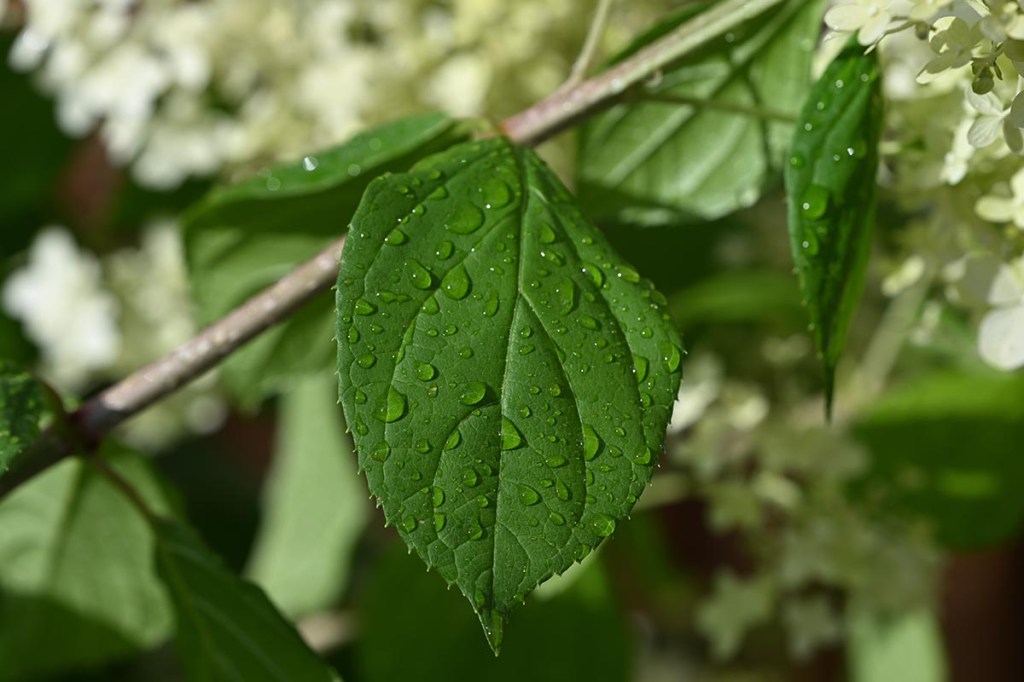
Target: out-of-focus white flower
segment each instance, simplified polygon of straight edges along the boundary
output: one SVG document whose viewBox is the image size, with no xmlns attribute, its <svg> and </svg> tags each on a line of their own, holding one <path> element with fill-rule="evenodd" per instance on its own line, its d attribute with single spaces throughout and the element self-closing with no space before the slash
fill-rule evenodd
<svg viewBox="0 0 1024 682">
<path fill-rule="evenodd" d="M 894 0 L 840 0 L 825 14 L 825 22 L 832 30 L 848 33 L 856 32 L 858 41 L 862 45 L 871 45 L 877 42 L 890 27 L 894 19 Z"/>
<path fill-rule="evenodd" d="M 1001 266 L 989 290 L 988 301 L 994 308 L 982 318 L 978 334 L 978 351 L 982 359 L 995 368 L 1008 371 L 1024 367 L 1024 256 Z"/>
<path fill-rule="evenodd" d="M 721 391 L 722 369 L 720 365 L 712 356 L 700 355 L 692 357 L 687 366 L 687 379 L 681 383 L 678 395 L 673 408 L 672 416 L 668 429 L 669 433 L 679 433 L 692 426 L 718 397 Z"/>
<path fill-rule="evenodd" d="M 975 212 L 982 218 L 989 221 L 999 223 L 1013 223 L 1019 228 L 1024 229 L 1024 167 L 1013 175 L 1009 182 L 1010 196 L 996 195 L 987 195 L 980 198 L 975 205 Z"/>
<path fill-rule="evenodd" d="M 770 579 L 760 576 L 746 580 L 738 578 L 730 572 L 723 572 L 716 577 L 713 595 L 702 605 L 697 614 L 697 623 L 702 632 L 711 640 L 713 652 L 717 658 L 727 658 L 736 652 L 750 628 L 767 621 L 776 599 L 776 587 Z"/>
<path fill-rule="evenodd" d="M 918 282 L 924 274 L 926 269 L 926 261 L 920 254 L 914 254 L 903 261 L 899 268 L 887 276 L 882 282 L 881 289 L 886 296 L 893 297 L 906 290 Z"/>
<path fill-rule="evenodd" d="M 115 361 L 121 347 L 121 337 L 117 325 L 118 307 L 115 299 L 102 286 L 100 265 L 94 257 L 78 248 L 69 233 L 62 228 L 52 227 L 44 230 L 38 235 L 29 252 L 28 263 L 8 277 L 3 290 L 3 305 L 8 314 L 21 321 L 30 339 L 39 346 L 42 356 L 41 373 L 57 387 L 72 391 L 80 388 L 98 372 L 106 369 Z"/>
</svg>

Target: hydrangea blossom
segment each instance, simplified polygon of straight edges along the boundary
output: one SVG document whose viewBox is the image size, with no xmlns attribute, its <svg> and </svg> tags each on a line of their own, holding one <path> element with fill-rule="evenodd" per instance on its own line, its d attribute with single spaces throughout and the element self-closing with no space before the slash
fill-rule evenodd
<svg viewBox="0 0 1024 682">
<path fill-rule="evenodd" d="M 29 338 L 38 345 L 42 353 L 41 375 L 58 387 L 69 390 L 79 390 L 100 370 L 108 367 L 117 358 L 122 341 L 117 325 L 118 307 L 116 300 L 103 286 L 99 261 L 89 253 L 78 248 L 70 234 L 61 227 L 49 227 L 41 232 L 29 251 L 27 264 L 7 278 L 2 294 L 3 307 L 8 314 L 21 321 Z"/>
<path fill-rule="evenodd" d="M 988 296 L 988 303 L 995 308 L 987 313 L 982 320 L 979 331 L 978 346 L 979 354 L 986 362 L 999 369 L 1010 370 L 1024 367 L 1024 256 L 1001 266 L 992 283 Z"/>
</svg>

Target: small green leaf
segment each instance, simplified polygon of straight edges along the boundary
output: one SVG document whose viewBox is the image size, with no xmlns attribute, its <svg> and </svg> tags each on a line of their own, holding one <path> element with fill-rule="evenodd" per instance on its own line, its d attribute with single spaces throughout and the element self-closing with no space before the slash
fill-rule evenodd
<svg viewBox="0 0 1024 682">
<path fill-rule="evenodd" d="M 590 120 L 582 129 L 579 162 L 580 201 L 591 217 L 643 224 L 668 223 L 691 215 L 710 220 L 756 202 L 771 173 L 781 167 L 794 125 L 785 118 L 794 118 L 810 84 L 810 62 L 821 24 L 824 0 L 791 0 L 744 24 L 661 73 L 656 82 L 643 87 L 633 98 Z M 687 5 L 639 39 L 612 62 L 621 61 L 706 9 L 711 3 Z"/>
<path fill-rule="evenodd" d="M 500 139 L 457 146 L 422 162 L 410 173 L 383 177 L 371 184 L 355 216 L 343 257 L 337 292 L 341 398 L 372 493 L 380 499 L 388 522 L 398 526 L 409 545 L 471 601 L 495 650 L 508 612 L 541 582 L 586 556 L 629 512 L 652 474 L 680 379 L 681 341 L 661 307 L 665 299 L 626 264 L 583 216 L 566 189 L 533 152 Z M 422 289 L 409 265 L 414 261 L 430 275 L 430 286 Z M 635 357 L 647 359 L 651 369 L 641 381 L 635 372 Z M 398 246 L 387 242 L 387 235 L 398 227 L 408 238 Z"/>
<path fill-rule="evenodd" d="M 47 675 L 104 663 L 162 643 L 172 630 L 171 610 L 152 566 L 153 536 L 149 527 L 117 489 L 86 462 L 76 459 L 62 462 L 19 487 L 0 503 L 0 635 L 0 677 L 7 679 Z M 166 515 L 173 509 L 146 458 L 108 443 L 102 454 L 108 465 L 130 482 L 153 508 Z"/>
<path fill-rule="evenodd" d="M 803 108 L 785 174 L 792 253 L 816 345 L 824 363 L 826 411 L 830 413 L 835 369 L 846 339 L 847 331 L 861 294 L 871 243 L 877 197 L 878 146 L 883 120 L 880 73 L 876 55 L 855 44 L 845 49 L 830 65 L 811 91 Z"/>
<path fill-rule="evenodd" d="M 896 513 L 924 518 L 932 524 L 939 540 L 947 547 L 962 550 L 977 549 L 1015 538 L 1024 523 L 1024 459 L 1020 455 L 1024 434 L 1024 381 L 1020 376 L 990 373 L 978 375 L 942 373 L 890 391 L 854 422 L 854 433 L 872 454 L 871 468 L 860 487 L 864 495 L 893 509 Z"/>
<path fill-rule="evenodd" d="M 272 468 L 265 486 L 262 525 L 253 554 L 250 573 L 287 615 L 300 616 L 328 607 L 344 588 L 347 582 L 353 551 L 367 519 L 365 498 L 357 475 L 354 453 L 344 432 L 340 408 L 335 404 L 336 390 L 333 375 L 304 380 L 282 397 L 280 411 L 280 435 Z"/>
<path fill-rule="evenodd" d="M 47 387 L 30 373 L 6 362 L 0 362 L 0 477 L 34 444 L 41 434 L 41 423 L 52 410 L 51 398 Z"/>
<path fill-rule="evenodd" d="M 219 682 L 223 680 L 243 680 L 250 682 L 332 681 L 338 679 L 336 674 L 305 644 L 291 624 L 282 616 L 259 588 L 231 574 L 186 526 L 158 518 L 154 523 L 157 538 L 156 557 L 157 569 L 169 592 L 177 618 L 177 643 L 188 679 L 203 682 Z"/>
<path fill-rule="evenodd" d="M 343 233 L 369 181 L 383 172 L 407 170 L 417 159 L 467 138 L 471 126 L 436 114 L 403 119 L 362 133 L 341 145 L 303 158 L 295 163 L 274 166 L 243 182 L 215 189 L 187 215 L 185 227 L 186 253 L 201 320 L 206 324 L 219 318 L 311 257 Z M 293 376 L 330 369 L 334 352 L 332 338 L 333 305 L 327 295 L 309 303 L 287 322 L 267 332 L 234 355 L 222 367 L 229 385 L 246 404 L 254 405 L 289 382 Z"/>
</svg>

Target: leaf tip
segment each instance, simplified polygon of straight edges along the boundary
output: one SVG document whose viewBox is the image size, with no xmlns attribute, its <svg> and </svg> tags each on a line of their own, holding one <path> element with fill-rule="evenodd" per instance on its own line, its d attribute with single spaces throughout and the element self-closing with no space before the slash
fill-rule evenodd
<svg viewBox="0 0 1024 682">
<path fill-rule="evenodd" d="M 489 645 L 497 658 L 500 654 L 506 617 L 502 612 L 490 609 L 480 609 L 477 613 Z"/>
</svg>

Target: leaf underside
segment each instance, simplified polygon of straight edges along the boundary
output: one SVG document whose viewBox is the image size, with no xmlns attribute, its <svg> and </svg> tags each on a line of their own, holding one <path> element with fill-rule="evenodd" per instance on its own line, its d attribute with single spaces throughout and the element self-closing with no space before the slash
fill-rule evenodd
<svg viewBox="0 0 1024 682">
<path fill-rule="evenodd" d="M 177 523 L 157 518 L 154 524 L 156 535 L 156 567 L 168 590 L 177 618 L 177 643 L 188 679 L 194 682 L 248 682 L 337 681 L 337 676 L 302 640 L 294 628 L 276 609 L 260 589 L 229 572 L 189 528 Z"/>
<path fill-rule="evenodd" d="M 600 233 L 585 220 L 566 189 L 534 153 L 500 138 L 458 146 L 421 162 L 411 173 L 383 177 L 371 184 L 349 230 L 338 285 L 340 395 L 371 490 L 408 543 L 450 583 L 456 583 L 478 613 L 492 647 L 497 651 L 508 612 L 542 581 L 585 557 L 626 516 L 645 486 L 658 457 L 680 377 L 681 342 L 660 306 L 665 300 L 612 250 Z"/>
<path fill-rule="evenodd" d="M 861 295 L 870 250 L 877 196 L 878 145 L 883 123 L 880 71 L 875 53 L 865 54 L 864 48 L 854 43 L 837 56 L 813 87 L 804 106 L 785 173 L 791 248 L 814 338 L 824 366 L 826 410 L 830 414 L 835 371 L 855 309 Z"/>
<path fill-rule="evenodd" d="M 664 71 L 656 83 L 643 86 L 634 101 L 627 101 L 588 121 L 581 132 L 578 183 L 581 203 L 591 217 L 643 224 L 660 224 L 688 217 L 714 219 L 757 201 L 771 171 L 779 169 L 793 132 L 792 122 L 770 118 L 777 115 L 795 117 L 810 84 L 810 62 L 820 29 L 823 0 L 792 0 L 746 23 Z M 643 36 L 614 60 L 619 62 L 701 12 L 702 5 L 688 5 Z M 708 103 L 698 106 L 672 100 L 681 97 Z"/>
</svg>

